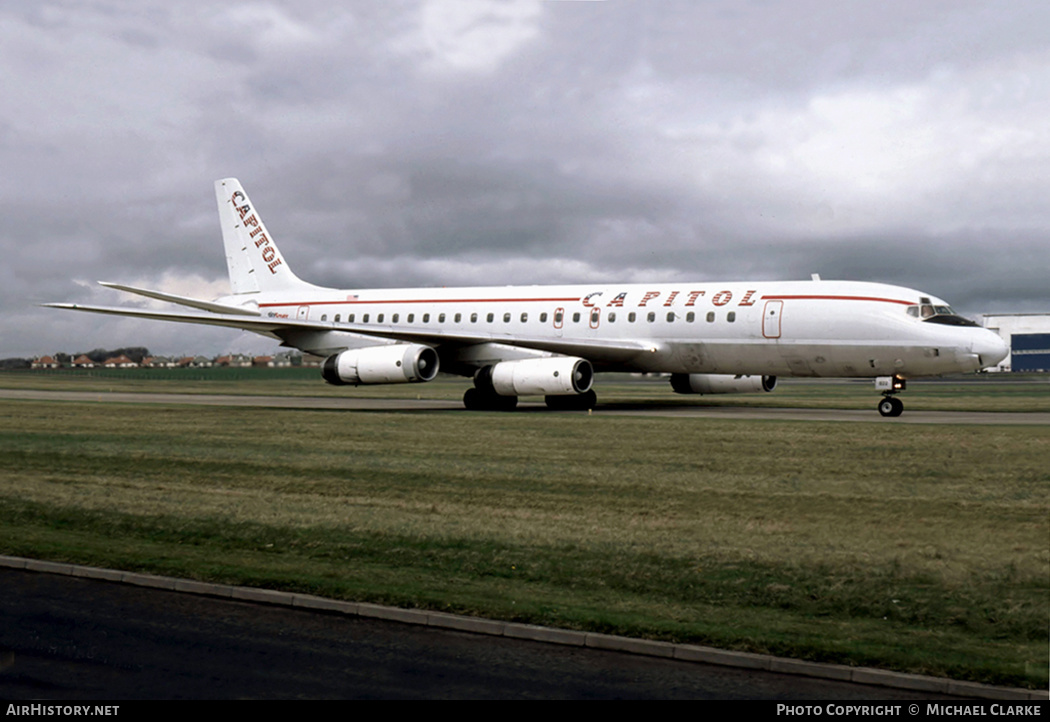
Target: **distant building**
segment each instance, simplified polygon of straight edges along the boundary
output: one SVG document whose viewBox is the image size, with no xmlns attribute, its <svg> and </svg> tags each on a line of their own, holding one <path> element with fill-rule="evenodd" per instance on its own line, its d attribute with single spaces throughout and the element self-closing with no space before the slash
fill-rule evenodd
<svg viewBox="0 0 1050 722">
<path fill-rule="evenodd" d="M 998 371 L 1028 372 L 1050 371 L 1050 313 L 1018 313 L 1016 314 L 984 314 L 981 319 L 983 326 L 995 332 L 1009 344 L 1010 354 L 993 370 Z"/>
<path fill-rule="evenodd" d="M 106 368 L 136 368 L 140 365 L 127 356 L 123 354 L 107 359 L 101 364 Z"/>
<path fill-rule="evenodd" d="M 209 368 L 214 365 L 212 360 L 203 356 L 197 356 L 195 357 L 184 357 L 178 360 L 176 366 L 183 368 Z"/>
<path fill-rule="evenodd" d="M 45 356 L 47 355 L 36 358 L 31 364 L 31 368 L 38 369 L 55 369 L 60 368 L 61 364 L 51 356 Z"/>
<path fill-rule="evenodd" d="M 240 368 L 250 367 L 252 364 L 252 359 L 244 354 L 231 354 L 218 357 L 214 362 L 216 366 Z"/>
<path fill-rule="evenodd" d="M 93 360 L 86 355 L 83 354 L 78 356 L 73 360 L 72 364 L 74 368 L 93 368 L 97 365 Z"/>
</svg>

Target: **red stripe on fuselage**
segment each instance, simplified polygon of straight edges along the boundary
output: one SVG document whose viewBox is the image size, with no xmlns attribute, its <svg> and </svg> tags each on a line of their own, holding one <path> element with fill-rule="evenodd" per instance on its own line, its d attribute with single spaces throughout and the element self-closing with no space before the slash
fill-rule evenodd
<svg viewBox="0 0 1050 722">
<path fill-rule="evenodd" d="M 828 300 L 880 302 L 906 305 L 916 305 L 918 302 L 876 297 L 846 296 L 830 295 L 765 295 L 761 297 L 765 300 Z"/>
</svg>

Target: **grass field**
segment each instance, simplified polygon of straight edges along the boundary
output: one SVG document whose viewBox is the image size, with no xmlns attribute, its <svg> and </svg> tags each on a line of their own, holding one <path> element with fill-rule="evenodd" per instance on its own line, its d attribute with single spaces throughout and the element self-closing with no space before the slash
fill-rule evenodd
<svg viewBox="0 0 1050 722">
<path fill-rule="evenodd" d="M 615 417 L 601 414 L 380 413 L 42 402 L 0 401 L 0 552 L 501 618 L 1028 687 L 1046 687 L 1050 572 L 1050 429 L 1044 426 L 950 426 Z M 984 410 L 1046 410 L 1047 384 L 998 382 L 916 385 L 905 396 L 909 409 L 961 403 Z M 196 380 L 0 374 L 0 387 L 29 383 L 96 390 L 180 390 L 170 384 L 223 393 L 267 393 L 264 388 L 298 391 L 269 377 Z M 757 399 L 785 396 L 797 405 L 873 407 L 875 395 L 869 385 L 797 383 Z M 611 387 L 612 403 L 640 403 L 658 389 L 660 404 L 676 400 L 663 386 L 628 383 Z M 460 395 L 464 385 L 439 382 L 381 393 Z M 310 393 L 334 393 L 309 374 Z M 726 396 L 713 403 L 734 403 L 751 398 Z"/>
</svg>

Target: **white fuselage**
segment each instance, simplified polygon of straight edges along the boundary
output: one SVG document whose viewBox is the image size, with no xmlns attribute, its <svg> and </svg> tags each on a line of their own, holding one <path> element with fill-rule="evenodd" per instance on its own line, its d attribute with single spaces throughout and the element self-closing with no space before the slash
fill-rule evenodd
<svg viewBox="0 0 1050 722">
<path fill-rule="evenodd" d="M 908 312 L 922 302 L 939 306 L 948 304 L 913 289 L 876 283 L 836 281 L 801 281 L 797 282 L 702 283 L 341 290 L 314 287 L 260 294 L 252 300 L 264 318 L 296 320 L 327 324 L 327 330 L 290 334 L 286 343 L 323 355 L 345 349 L 393 342 L 400 337 L 429 338 L 437 350 L 455 340 L 455 358 L 442 357 L 442 368 L 468 370 L 495 361 L 558 353 L 573 355 L 576 343 L 597 370 L 822 377 L 872 377 L 894 375 L 906 378 L 974 371 L 997 362 L 1006 351 L 998 335 L 978 327 L 932 323 Z M 244 304 L 244 294 L 223 300 Z"/>
</svg>

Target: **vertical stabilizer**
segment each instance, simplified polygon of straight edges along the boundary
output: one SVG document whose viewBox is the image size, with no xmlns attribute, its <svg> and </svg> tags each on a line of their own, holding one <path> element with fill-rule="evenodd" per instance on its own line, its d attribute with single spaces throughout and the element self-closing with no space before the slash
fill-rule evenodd
<svg viewBox="0 0 1050 722">
<path fill-rule="evenodd" d="M 291 271 L 258 214 L 238 180 L 227 178 L 215 182 L 215 187 L 232 294 L 243 294 L 287 290 L 308 286 Z"/>
</svg>

